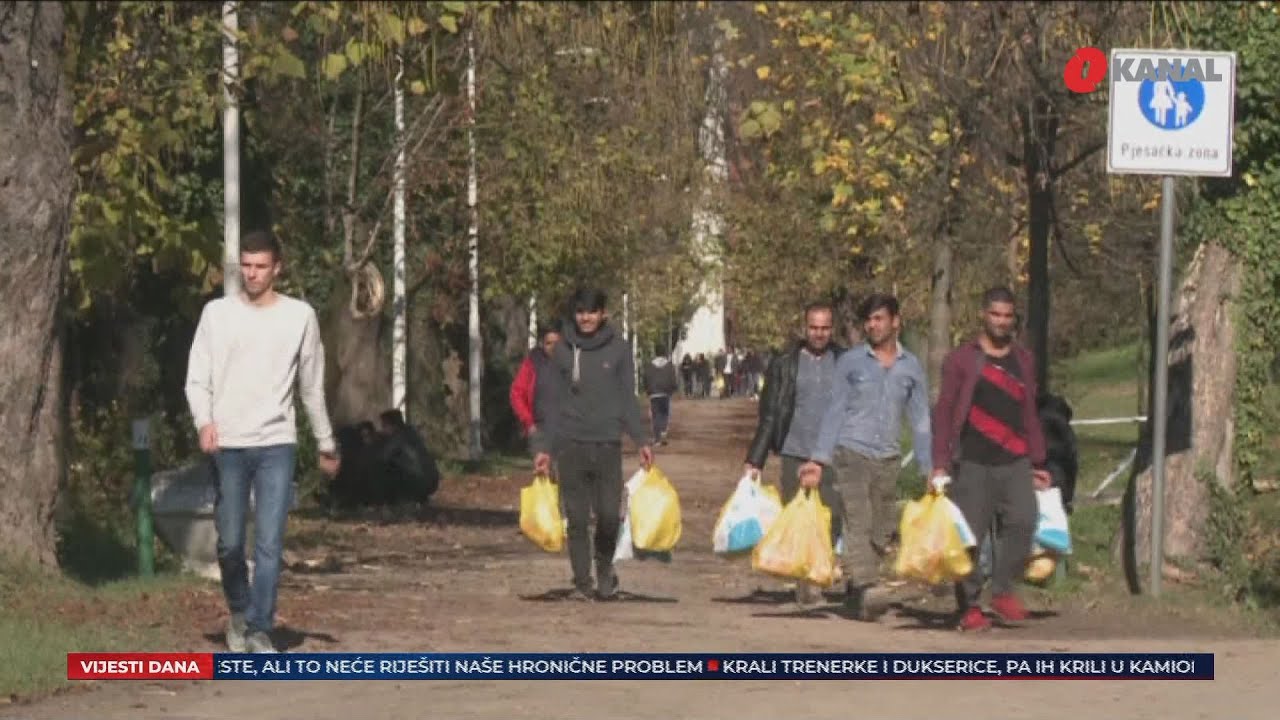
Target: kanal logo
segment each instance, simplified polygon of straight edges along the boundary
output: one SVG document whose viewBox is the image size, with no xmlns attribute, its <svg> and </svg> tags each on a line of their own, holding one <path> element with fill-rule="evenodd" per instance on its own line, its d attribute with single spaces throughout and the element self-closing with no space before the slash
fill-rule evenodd
<svg viewBox="0 0 1280 720">
<path fill-rule="evenodd" d="M 1106 65 L 1106 56 L 1100 49 L 1093 47 L 1079 48 L 1064 68 L 1064 81 L 1067 88 L 1073 92 L 1082 94 L 1095 91 L 1105 78 L 1107 72 Z"/>
<path fill-rule="evenodd" d="M 1110 71 L 1115 82 L 1141 82 L 1138 93 L 1138 103 L 1144 118 L 1153 126 L 1162 130 L 1178 130 L 1190 126 L 1200 117 L 1205 101 L 1204 83 L 1224 80 L 1222 75 L 1215 70 L 1213 58 L 1145 58 L 1117 56 Z M 1082 94 L 1096 91 L 1108 74 L 1106 55 L 1098 47 L 1079 48 L 1065 66 L 1063 78 L 1067 88 L 1073 92 Z"/>
</svg>

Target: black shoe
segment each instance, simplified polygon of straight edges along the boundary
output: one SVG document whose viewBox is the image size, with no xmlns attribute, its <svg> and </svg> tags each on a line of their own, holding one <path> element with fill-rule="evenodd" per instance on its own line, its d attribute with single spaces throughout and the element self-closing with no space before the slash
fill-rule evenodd
<svg viewBox="0 0 1280 720">
<path fill-rule="evenodd" d="M 866 585 L 858 587 L 852 587 L 846 599 L 846 605 L 852 612 L 855 618 L 864 622 L 875 622 L 888 611 L 891 601 L 891 596 L 887 588 L 877 585 Z"/>
<path fill-rule="evenodd" d="M 619 588 L 619 582 L 616 573 L 611 569 L 607 570 L 598 571 L 598 577 L 596 595 L 597 599 L 605 601 L 615 599 Z"/>
</svg>

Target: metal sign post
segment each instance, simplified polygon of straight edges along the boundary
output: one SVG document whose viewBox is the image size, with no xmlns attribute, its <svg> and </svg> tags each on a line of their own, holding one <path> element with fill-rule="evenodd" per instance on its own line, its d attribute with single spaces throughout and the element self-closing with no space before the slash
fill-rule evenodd
<svg viewBox="0 0 1280 720">
<path fill-rule="evenodd" d="M 1170 298 L 1173 279 L 1175 175 L 1229 177 L 1232 172 L 1232 156 L 1236 55 L 1232 52 L 1170 51 L 1139 49 L 1114 49 L 1110 56 L 1107 172 L 1115 174 L 1145 174 L 1162 176 L 1161 230 L 1159 252 L 1152 427 L 1152 498 L 1150 577 L 1150 594 L 1160 596 L 1163 568 L 1168 410 L 1168 349 L 1171 319 Z"/>
<path fill-rule="evenodd" d="M 142 577 L 150 577 L 154 575 L 154 541 L 151 494 L 151 459 L 149 429 L 149 419 L 135 419 L 132 424 L 132 442 L 135 459 L 135 475 L 134 498 L 136 509 L 136 531 L 137 535 L 139 572 Z"/>
</svg>

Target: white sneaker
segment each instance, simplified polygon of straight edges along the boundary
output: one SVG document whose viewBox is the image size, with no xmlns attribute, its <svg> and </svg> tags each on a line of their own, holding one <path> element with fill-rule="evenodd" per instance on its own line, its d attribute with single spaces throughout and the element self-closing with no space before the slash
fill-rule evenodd
<svg viewBox="0 0 1280 720">
<path fill-rule="evenodd" d="M 257 631 L 250 634 L 247 639 L 247 646 L 248 652 L 256 654 L 274 654 L 278 652 L 269 637 L 261 631 Z"/>
<path fill-rule="evenodd" d="M 233 653 L 242 653 L 246 652 L 247 622 L 244 613 L 233 613 L 229 621 L 225 634 L 226 643 L 229 651 Z"/>
</svg>

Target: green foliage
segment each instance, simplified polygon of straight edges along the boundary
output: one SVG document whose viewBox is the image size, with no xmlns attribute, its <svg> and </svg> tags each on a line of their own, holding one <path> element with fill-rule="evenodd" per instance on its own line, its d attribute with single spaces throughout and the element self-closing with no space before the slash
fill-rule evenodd
<svg viewBox="0 0 1280 720">
<path fill-rule="evenodd" d="M 87 310 L 97 297 L 126 294 L 140 273 L 173 274 L 187 278 L 169 301 L 190 313 L 200 289 L 208 289 L 219 256 L 215 220 L 219 192 L 205 170 L 219 159 L 218 94 L 215 71 L 220 41 L 215 27 L 217 16 L 204 7 L 173 3 L 78 3 L 70 21 L 74 50 L 75 121 L 82 137 L 73 157 L 81 182 L 73 209 L 70 270 L 77 308 Z"/>
<path fill-rule="evenodd" d="M 1201 241 L 1222 243 L 1243 261 L 1246 275 L 1238 302 L 1236 411 L 1236 455 L 1242 486 L 1249 487 L 1262 470 L 1259 466 L 1266 444 L 1275 433 L 1274 419 L 1267 413 L 1265 399 L 1268 386 L 1275 382 L 1272 369 L 1280 342 L 1280 246 L 1275 239 L 1275 229 L 1280 226 L 1280 113 L 1280 93 L 1273 79 L 1280 73 L 1280 5 L 1273 2 L 1204 4 L 1188 21 L 1199 46 L 1236 51 L 1238 60 L 1234 142 L 1235 173 L 1231 179 L 1206 181 L 1188 220 L 1189 235 Z"/>
</svg>

